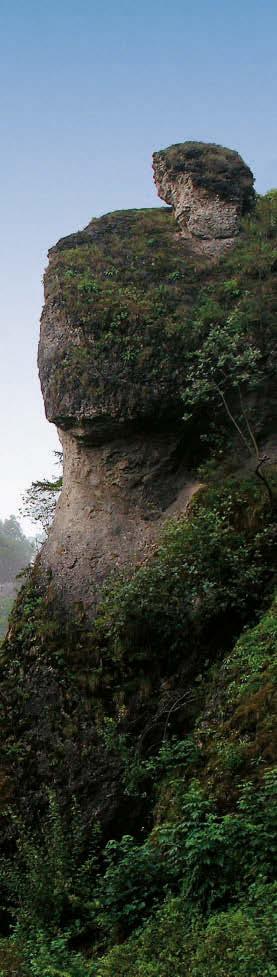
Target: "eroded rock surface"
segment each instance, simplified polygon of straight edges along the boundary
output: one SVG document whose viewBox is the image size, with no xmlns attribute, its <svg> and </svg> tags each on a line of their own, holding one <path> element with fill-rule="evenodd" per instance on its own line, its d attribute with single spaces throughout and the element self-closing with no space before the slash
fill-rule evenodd
<svg viewBox="0 0 277 977">
<path fill-rule="evenodd" d="M 104 581 L 111 571 L 122 570 L 125 565 L 132 567 L 150 555 L 165 517 L 183 511 L 199 484 L 190 479 L 184 465 L 176 466 L 177 431 L 163 433 L 159 432 L 134 435 L 131 439 L 117 439 L 97 447 L 84 444 L 69 432 L 60 432 L 64 453 L 64 486 L 57 510 L 54 525 L 42 557 L 50 567 L 66 601 L 72 603 L 82 601 L 85 607 L 94 608 Z"/>
<path fill-rule="evenodd" d="M 51 532 L 41 554 L 42 564 L 50 570 L 67 603 L 80 601 L 94 609 L 104 580 L 112 571 L 144 560 L 157 538 L 164 520 L 174 512 L 183 510 L 194 489 L 188 469 L 184 432 L 182 395 L 191 340 L 190 313 L 209 274 L 209 256 L 218 256 L 237 236 L 242 212 L 250 205 L 253 183 L 252 175 L 237 153 L 197 143 L 198 151 L 191 156 L 191 143 L 154 154 L 154 168 L 158 191 L 172 207 L 119 212 L 92 220 L 85 230 L 61 240 L 49 253 L 49 265 L 45 278 L 45 305 L 42 316 L 39 355 L 40 376 L 47 418 L 58 426 L 64 450 L 64 485 Z"/>
<path fill-rule="evenodd" d="M 240 229 L 241 215 L 250 207 L 253 194 L 253 175 L 238 153 L 219 146 L 188 142 L 173 146 L 154 154 L 153 159 L 154 178 L 159 195 L 166 203 L 171 205 L 183 236 L 189 238 L 194 252 L 217 257 L 232 245 Z"/>
</svg>

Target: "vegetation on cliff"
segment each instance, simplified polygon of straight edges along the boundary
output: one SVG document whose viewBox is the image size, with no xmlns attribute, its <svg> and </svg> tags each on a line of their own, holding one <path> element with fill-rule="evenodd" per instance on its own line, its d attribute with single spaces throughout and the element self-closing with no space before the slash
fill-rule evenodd
<svg viewBox="0 0 277 977">
<path fill-rule="evenodd" d="M 62 324 L 64 315 L 69 325 L 63 357 L 61 355 L 62 337 L 40 354 L 40 370 L 50 418 L 65 421 L 103 417 L 111 429 L 114 418 L 124 426 L 128 422 L 159 424 L 176 417 L 180 422 L 184 413 L 183 395 L 188 393 L 195 355 L 203 359 L 208 344 L 219 353 L 225 339 L 229 355 L 224 364 L 227 387 L 236 401 L 235 414 L 245 428 L 243 411 L 247 394 L 251 395 L 252 413 L 260 431 L 265 415 L 268 433 L 270 410 L 276 417 L 276 400 L 273 395 L 276 348 L 275 332 L 277 267 L 276 260 L 276 195 L 270 194 L 258 200 L 254 214 L 244 222 L 244 231 L 235 249 L 217 265 L 207 265 L 200 258 L 196 266 L 183 239 L 177 236 L 173 216 L 167 208 L 111 214 L 92 221 L 86 232 L 62 240 L 52 252 L 46 279 L 45 329 L 54 332 L 51 317 L 58 308 Z M 206 399 L 202 396 L 195 405 L 192 430 L 187 430 L 186 441 L 193 442 L 196 452 L 198 439 L 219 426 L 230 428 L 230 419 L 225 417 L 221 401 L 211 383 L 206 388 Z M 243 404 L 237 403 L 240 394 Z"/>
<path fill-rule="evenodd" d="M 170 386 L 175 360 L 179 411 L 191 415 L 182 423 L 194 465 L 201 464 L 202 486 L 185 515 L 167 523 L 157 550 L 135 571 L 109 579 L 93 626 L 86 626 L 81 601 L 71 621 L 57 602 L 51 579 L 43 580 L 36 566 L 20 594 L 12 618 L 9 639 L 3 648 L 1 809 L 6 855 L 1 861 L 2 941 L 0 945 L 0 974 L 17 977 L 187 977 L 276 977 L 274 839 L 276 824 L 276 600 L 276 471 L 273 440 L 276 291 L 276 198 L 273 194 L 259 201 L 235 250 L 216 266 L 192 270 L 176 247 L 170 267 L 167 254 L 144 239 L 145 226 L 156 221 L 162 245 L 172 217 L 168 211 L 115 215 L 90 224 L 92 239 L 75 237 L 55 251 L 48 280 L 53 301 L 68 303 L 82 328 L 89 353 L 93 321 L 98 381 L 105 360 L 116 371 L 120 354 L 130 394 L 134 367 L 146 344 L 146 380 L 152 390 L 155 369 Z M 141 277 L 149 330 L 143 333 L 146 312 L 134 311 L 134 283 L 137 272 Z M 82 388 L 92 381 L 92 364 L 84 358 L 76 371 Z M 146 250 L 152 254 L 158 282 L 147 291 Z M 107 289 L 103 285 L 103 243 L 96 243 L 105 226 Z M 123 307 L 122 287 L 126 315 L 111 326 L 111 315 Z M 106 335 L 95 327 L 111 309 Z M 268 460 L 255 476 L 265 443 Z M 132 258 L 129 227 L 136 242 L 137 258 Z M 158 289 L 163 312 L 157 312 Z"/>
<path fill-rule="evenodd" d="M 50 417 L 92 417 L 98 413 L 126 421 L 162 415 L 168 419 L 180 409 L 180 387 L 188 338 L 184 329 L 190 307 L 199 287 L 193 262 L 188 258 L 184 262 L 184 247 L 176 235 L 174 218 L 166 207 L 146 210 L 119 212 L 92 221 L 86 232 L 61 241 L 51 253 L 51 258 L 45 281 L 47 303 L 43 319 L 48 329 L 48 320 L 57 308 L 66 315 L 71 327 L 62 360 L 58 343 L 46 356 L 41 345 L 40 371 Z"/>
</svg>

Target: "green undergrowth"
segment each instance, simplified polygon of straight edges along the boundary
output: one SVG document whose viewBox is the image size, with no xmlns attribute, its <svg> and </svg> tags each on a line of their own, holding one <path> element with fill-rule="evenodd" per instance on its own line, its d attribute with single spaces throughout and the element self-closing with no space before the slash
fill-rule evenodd
<svg viewBox="0 0 277 977">
<path fill-rule="evenodd" d="M 11 633 L 2 653 L 8 687 L 36 681 L 43 670 L 45 683 L 49 674 L 59 683 L 59 693 L 75 702 L 81 693 L 99 728 L 107 715 L 127 726 L 132 712 L 137 718 L 136 736 L 141 722 L 144 728 L 158 712 L 161 693 L 169 704 L 171 695 L 174 716 L 174 697 L 178 688 L 181 695 L 192 676 L 205 674 L 208 666 L 225 652 L 245 624 L 254 617 L 263 600 L 269 599 L 274 580 L 276 543 L 275 511 L 270 506 L 266 488 L 250 476 L 230 477 L 221 483 L 205 486 L 191 503 L 188 515 L 168 522 L 156 553 L 132 575 L 115 575 L 106 586 L 93 627 L 89 631 L 84 623 L 81 605 L 77 608 L 74 622 L 60 611 L 52 584 L 42 586 L 39 566 L 33 570 L 18 599 L 11 621 Z M 276 490 L 276 473 L 273 465 L 268 476 L 274 494 Z M 24 692 L 17 703 L 24 710 Z M 160 735 L 162 720 L 158 719 L 157 735 Z M 26 715 L 26 735 L 29 720 Z"/>
<path fill-rule="evenodd" d="M 47 977 L 79 977 L 86 974 L 96 977 L 169 977 L 173 970 L 177 977 L 207 977 L 211 972 L 219 977 L 276 977 L 276 887 L 274 883 L 276 847 L 276 774 L 263 728 L 274 742 L 274 688 L 276 684 L 277 609 L 276 600 L 257 625 L 242 635 L 225 662 L 208 671 L 201 710 L 189 735 L 166 737 L 155 756 L 139 760 L 125 744 L 125 788 L 138 796 L 148 782 L 149 798 L 151 781 L 155 799 L 153 826 L 141 839 L 126 835 L 108 841 L 100 854 L 97 833 L 91 837 L 91 853 L 84 857 L 79 828 L 80 813 L 75 807 L 75 831 L 73 839 L 65 835 L 61 816 L 54 796 L 36 841 L 22 832 L 19 838 L 19 858 L 5 884 L 22 895 L 14 937 L 1 943 L 0 956 L 4 975 L 9 974 L 3 962 L 21 957 L 22 974 Z M 266 712 L 261 711 L 260 700 L 265 691 L 267 698 Z M 243 750 L 243 762 L 237 762 L 235 748 Z"/>
<path fill-rule="evenodd" d="M 149 919 L 122 945 L 114 946 L 91 971 L 99 977 L 155 977 L 168 977 L 172 972 L 181 977 L 208 977 L 211 973 L 223 977 L 275 975 L 277 971 L 276 948 L 276 887 L 273 881 L 276 867 L 276 782 L 271 749 L 276 754 L 276 685 L 277 607 L 275 601 L 259 624 L 244 633 L 227 659 L 208 679 L 202 712 L 195 724 L 192 740 L 185 760 L 185 741 L 175 740 L 171 747 L 163 747 L 156 759 L 156 789 L 157 793 L 156 824 L 144 845 L 160 862 L 160 872 L 164 872 L 163 889 L 166 902 L 159 908 L 153 901 Z M 141 878 L 134 885 L 128 907 L 136 913 L 136 920 L 146 912 L 142 902 L 152 893 L 149 884 L 143 889 Z M 106 899 L 118 889 L 120 873 L 115 864 L 106 874 Z M 129 850 L 129 864 L 137 862 L 129 839 L 121 849 L 121 882 L 126 872 L 126 851 Z M 120 890 L 109 912 L 120 913 Z M 161 902 L 161 881 L 160 877 L 156 892 L 156 901 Z M 139 877 L 130 871 L 131 880 Z M 152 758 L 152 776 L 155 765 Z"/>
<path fill-rule="evenodd" d="M 169 899 L 164 906 L 146 926 L 125 945 L 114 949 L 90 972 L 96 977 L 171 977 L 172 973 L 177 977 L 227 977 L 273 977 L 277 974 L 276 957 L 276 886 L 258 884 L 250 889 L 248 897 L 224 912 L 212 913 L 207 920 L 199 915 L 189 919 L 187 904 L 181 898 Z"/>
<path fill-rule="evenodd" d="M 265 909 L 265 892 L 271 894 L 274 875 L 274 774 L 277 614 L 276 602 L 251 629 L 245 627 L 269 601 L 274 583 L 275 518 L 265 487 L 245 476 L 204 487 L 190 505 L 188 517 L 170 522 L 157 553 L 131 577 L 109 584 L 93 632 L 86 632 L 80 619 L 73 624 L 54 613 L 51 585 L 40 593 L 36 568 L 19 596 L 4 650 L 4 709 L 2 719 L 6 748 L 2 780 L 4 831 L 12 859 L 1 863 L 2 895 L 8 928 L 16 918 L 14 937 L 4 940 L 2 954 L 20 954 L 27 975 L 110 975 L 168 974 L 169 961 L 179 975 L 205 975 L 207 963 L 220 975 L 220 946 L 229 943 L 230 977 L 247 974 L 255 945 L 256 973 L 271 966 L 270 909 Z M 274 493 L 276 476 L 273 467 L 267 472 Z M 238 952 L 235 946 L 236 927 L 242 944 Z"/>
<path fill-rule="evenodd" d="M 150 656 L 152 667 L 170 672 L 176 666 L 188 672 L 197 655 L 198 664 L 202 665 L 202 654 L 214 657 L 217 647 L 222 648 L 241 626 L 258 604 L 264 587 L 271 585 L 274 574 L 274 560 L 276 532 L 274 512 L 269 505 L 266 491 L 252 476 L 242 478 L 231 477 L 220 484 L 208 485 L 198 492 L 189 509 L 189 515 L 168 522 L 163 532 L 161 544 L 152 558 L 141 567 L 130 579 L 122 577 L 110 581 L 101 605 L 95 627 L 95 638 L 101 644 L 108 640 L 109 653 L 120 669 L 125 661 L 127 672 L 137 658 L 137 667 L 143 667 Z M 269 477 L 275 493 L 276 474 L 273 466 Z"/>
</svg>

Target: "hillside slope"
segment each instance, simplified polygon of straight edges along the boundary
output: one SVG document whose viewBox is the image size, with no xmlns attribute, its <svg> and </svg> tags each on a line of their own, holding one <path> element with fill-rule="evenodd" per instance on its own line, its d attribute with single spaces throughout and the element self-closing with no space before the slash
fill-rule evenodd
<svg viewBox="0 0 277 977">
<path fill-rule="evenodd" d="M 276 360 L 277 192 L 255 199 L 246 167 L 246 202 L 232 183 L 234 159 L 218 146 L 192 157 L 187 207 L 187 155 L 193 147 L 181 149 L 181 209 L 176 218 L 187 223 L 177 231 L 171 210 L 134 211 L 93 220 L 86 230 L 59 243 L 53 251 L 47 276 L 40 367 L 48 414 L 59 426 L 67 449 L 65 484 L 50 537 L 19 595 L 2 652 L 2 750 L 0 783 L 2 823 L 0 969 L 5 977 L 221 977 L 274 977 L 277 973 L 275 919 L 276 749 Z M 236 234 L 226 248 L 201 251 L 201 240 L 213 243 L 221 189 L 223 203 L 232 203 Z M 209 197 L 207 232 L 199 188 Z M 175 168 L 179 145 L 168 156 L 169 171 Z M 214 175 L 202 167 L 217 157 Z M 192 206 L 193 179 L 198 197 Z"/>
</svg>

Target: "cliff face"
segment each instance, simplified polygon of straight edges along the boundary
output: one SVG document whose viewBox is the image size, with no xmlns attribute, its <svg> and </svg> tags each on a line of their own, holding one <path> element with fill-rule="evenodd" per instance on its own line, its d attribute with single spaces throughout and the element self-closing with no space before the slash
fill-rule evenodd
<svg viewBox="0 0 277 977">
<path fill-rule="evenodd" d="M 86 605 L 94 605 L 103 579 L 116 567 L 142 560 L 158 535 L 162 523 L 172 512 L 183 510 L 194 489 L 188 470 L 182 423 L 185 367 L 190 340 L 189 316 L 198 290 L 209 274 L 207 255 L 219 256 L 238 234 L 241 212 L 249 203 L 253 183 L 252 174 L 236 154 L 218 147 L 197 146 L 193 156 L 190 143 L 154 154 L 154 172 L 159 193 L 173 208 L 118 213 L 92 220 L 85 230 L 60 241 L 49 253 L 49 266 L 45 278 L 45 305 L 42 316 L 39 352 L 39 368 L 47 418 L 57 425 L 64 452 L 64 487 L 51 533 L 42 553 L 42 564 L 52 572 L 66 601 L 83 600 Z"/>
<path fill-rule="evenodd" d="M 47 417 L 57 425 L 64 452 L 64 486 L 52 530 L 42 553 L 42 564 L 51 570 L 66 601 L 82 600 L 93 607 L 102 582 L 109 572 L 124 564 L 141 560 L 156 537 L 162 521 L 178 503 L 179 491 L 182 499 L 191 497 L 191 481 L 180 446 L 183 437 L 181 396 L 187 341 L 183 326 L 195 294 L 196 278 L 194 268 L 181 239 L 177 235 L 171 211 L 158 209 L 110 215 L 93 221 L 83 233 L 60 242 L 51 252 L 45 283 L 46 304 L 42 315 L 39 366 Z"/>
<path fill-rule="evenodd" d="M 0 971 L 17 974 L 117 977 L 173 976 L 217 974 L 226 977 L 274 974 L 274 888 L 273 878 L 274 786 L 277 621 L 275 588 L 277 475 L 273 452 L 276 372 L 276 257 L 277 193 L 258 199 L 239 236 L 240 217 L 252 201 L 252 179 L 238 156 L 224 149 L 187 144 L 159 153 L 154 165 L 177 213 L 165 208 L 106 215 L 52 248 L 46 277 L 39 357 L 41 380 L 47 415 L 58 427 L 64 450 L 64 486 L 49 538 L 17 597 L 7 637 L 2 647 L 0 801 L 2 820 Z M 272 441 L 269 464 L 255 454 Z M 12 939 L 6 939 L 12 918 L 17 920 Z M 190 181 L 189 206 L 183 176 Z M 197 477 L 206 480 L 197 493 Z"/>
</svg>

